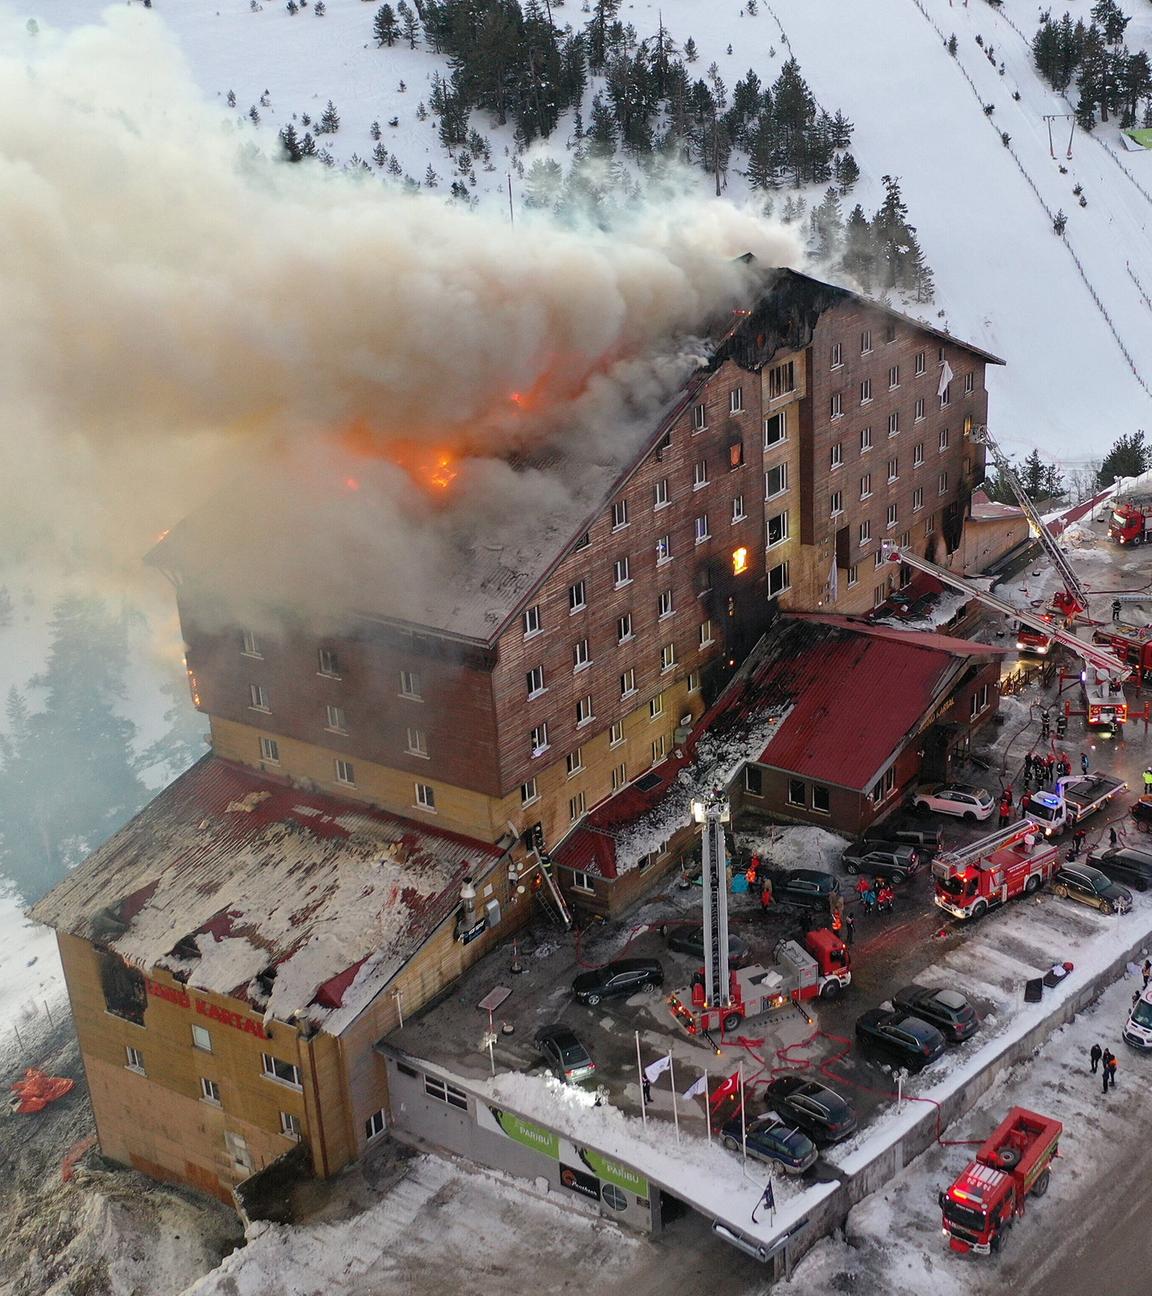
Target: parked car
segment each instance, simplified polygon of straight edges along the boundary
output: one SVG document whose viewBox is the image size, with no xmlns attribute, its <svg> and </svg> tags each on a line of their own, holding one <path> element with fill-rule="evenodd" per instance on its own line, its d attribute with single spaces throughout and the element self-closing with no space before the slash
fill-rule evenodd
<svg viewBox="0 0 1152 1296">
<path fill-rule="evenodd" d="M 1128 847 L 1113 847 L 1089 854 L 1087 863 L 1099 869 L 1115 881 L 1127 884 L 1142 892 L 1147 890 L 1152 883 L 1152 851 Z"/>
<path fill-rule="evenodd" d="M 954 815 L 971 822 L 987 820 L 994 812 L 995 804 L 991 795 L 986 789 L 966 784 L 941 784 L 921 789 L 913 796 L 913 807 L 919 813 L 925 814 L 933 812 Z"/>
<path fill-rule="evenodd" d="M 558 1023 L 545 1026 L 536 1032 L 534 1041 L 537 1048 L 554 1074 L 565 1083 L 577 1083 L 593 1075 L 596 1070 L 596 1065 L 587 1049 L 569 1027 Z"/>
<path fill-rule="evenodd" d="M 705 940 L 703 929 L 680 924 L 676 925 L 668 924 L 665 931 L 666 940 L 670 949 L 693 956 L 697 960 L 703 961 Z M 739 935 L 729 932 L 728 943 L 729 966 L 736 968 L 745 966 L 751 961 L 752 955 L 749 946 Z"/>
<path fill-rule="evenodd" d="M 759 1160 L 779 1164 L 787 1174 L 801 1174 L 813 1165 L 818 1156 L 817 1148 L 805 1133 L 772 1111 L 750 1120 L 743 1131 L 740 1117 L 728 1122 L 722 1127 L 721 1136 L 723 1144 L 728 1150 L 739 1153 L 741 1149 L 741 1137 L 744 1132 L 746 1155 Z"/>
<path fill-rule="evenodd" d="M 572 982 L 572 992 L 577 1001 L 593 1007 L 604 999 L 628 996 L 643 988 L 650 987 L 658 988 L 663 985 L 664 973 L 662 965 L 658 960 L 645 958 L 631 958 L 611 962 L 598 969 L 580 974 Z"/>
<path fill-rule="evenodd" d="M 1130 807 L 1130 811 L 1135 827 L 1140 831 L 1146 833 L 1152 832 L 1152 796 L 1144 795 L 1137 799 Z"/>
<path fill-rule="evenodd" d="M 819 1145 L 838 1142 L 852 1134 L 857 1129 L 857 1119 L 851 1103 L 837 1092 L 822 1083 L 797 1075 L 784 1075 L 771 1080 L 763 1091 L 769 1108 L 785 1119 L 794 1123 L 810 1138 Z"/>
<path fill-rule="evenodd" d="M 915 847 L 891 842 L 876 841 L 872 842 L 862 842 L 848 848 L 842 855 L 843 864 L 849 874 L 865 873 L 871 875 L 882 875 L 894 883 L 900 884 L 916 874 L 922 867 L 920 855 Z"/>
<path fill-rule="evenodd" d="M 946 1040 L 936 1027 L 916 1016 L 899 1009 L 891 1011 L 877 1008 L 867 1011 L 858 1018 L 855 1027 L 856 1036 L 862 1043 L 879 1051 L 898 1065 L 906 1067 L 909 1071 L 918 1072 L 945 1052 Z"/>
<path fill-rule="evenodd" d="M 774 904 L 789 904 L 806 909 L 828 911 L 830 896 L 839 891 L 839 881 L 831 874 L 809 869 L 769 870 L 762 874 L 771 880 Z"/>
<path fill-rule="evenodd" d="M 930 858 L 941 850 L 943 834 L 941 828 L 924 828 L 916 829 L 894 828 L 887 824 L 879 824 L 865 830 L 863 837 L 865 843 L 873 845 L 883 842 L 916 847 L 923 858 Z"/>
<path fill-rule="evenodd" d="M 1116 884 L 1098 869 L 1086 864 L 1066 863 L 1053 876 L 1053 890 L 1056 895 L 1073 899 L 1098 909 L 1103 913 L 1128 912 L 1133 904 L 1131 894 L 1127 889 Z"/>
<path fill-rule="evenodd" d="M 1152 1051 L 1152 988 L 1143 991 L 1133 1007 L 1122 1031 L 1122 1038 L 1133 1047 L 1145 1052 Z"/>
<path fill-rule="evenodd" d="M 894 1007 L 927 1022 L 937 1028 L 949 1042 L 958 1043 L 970 1038 L 979 1027 L 979 1020 L 975 1011 L 962 993 L 951 989 L 934 989 L 910 984 L 891 996 Z"/>
</svg>

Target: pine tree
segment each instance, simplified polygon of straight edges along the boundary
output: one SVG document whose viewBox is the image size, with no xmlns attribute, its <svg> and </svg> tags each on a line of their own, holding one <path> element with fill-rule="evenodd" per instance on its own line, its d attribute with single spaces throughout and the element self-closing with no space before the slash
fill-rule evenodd
<svg viewBox="0 0 1152 1296">
<path fill-rule="evenodd" d="M 280 142 L 288 161 L 295 164 L 301 160 L 302 154 L 295 127 L 292 123 L 288 123 L 279 133 Z"/>
<path fill-rule="evenodd" d="M 750 187 L 761 190 L 775 187 L 777 182 L 776 173 L 776 152 L 774 124 L 770 113 L 764 113 L 759 118 L 749 140 L 749 160 L 745 174 Z"/>
<path fill-rule="evenodd" d="M 898 178 L 886 175 L 881 178 L 885 189 L 885 197 L 872 222 L 874 245 L 877 250 L 883 286 L 889 288 L 902 286 L 905 278 L 903 263 L 904 254 L 908 246 L 907 219 L 907 209 L 900 192 Z"/>
<path fill-rule="evenodd" d="M 688 37 L 684 45 L 683 52 L 685 61 L 689 64 L 696 63 L 698 56 L 698 51 L 695 43 L 692 37 Z"/>
<path fill-rule="evenodd" d="M 563 185 L 563 171 L 559 164 L 551 158 L 536 158 L 526 172 L 524 188 L 526 206 L 532 208 L 550 208 L 556 203 L 562 191 Z"/>
<path fill-rule="evenodd" d="M 617 133 L 616 118 L 598 94 L 593 99 L 591 114 L 586 134 L 590 154 L 602 158 L 611 157 L 615 151 Z"/>
<path fill-rule="evenodd" d="M 430 162 L 427 167 L 423 183 L 426 188 L 433 189 L 439 186 L 439 177 L 433 169 Z"/>
<path fill-rule="evenodd" d="M 373 24 L 373 33 L 378 45 L 392 47 L 400 35 L 400 28 L 391 4 L 385 3 L 375 13 Z"/>
<path fill-rule="evenodd" d="M 373 158 L 377 166 L 382 168 L 386 166 L 389 158 L 388 151 L 382 143 L 378 143 L 373 150 Z"/>
<path fill-rule="evenodd" d="M 846 195 L 855 185 L 859 178 L 859 168 L 851 152 L 846 152 L 838 159 L 838 163 L 834 168 L 834 174 L 842 195 Z"/>
<path fill-rule="evenodd" d="M 382 133 L 379 121 L 375 120 L 371 123 L 370 132 L 371 138 L 375 141 L 380 141 Z"/>
<path fill-rule="evenodd" d="M 842 269 L 856 280 L 865 291 L 870 291 L 874 280 L 876 257 L 872 227 L 861 205 L 857 204 L 849 215 L 845 230 L 844 253 L 841 262 Z"/>
<path fill-rule="evenodd" d="M 839 253 L 844 233 L 843 218 L 836 189 L 831 187 L 826 190 L 821 204 L 811 212 L 811 225 L 813 237 L 813 252 L 821 260 L 831 262 Z"/>
<path fill-rule="evenodd" d="M 918 240 L 915 227 L 906 225 L 907 247 L 905 258 L 904 286 L 911 292 L 918 303 L 927 303 L 934 300 L 935 289 L 933 272 L 927 264 Z"/>
<path fill-rule="evenodd" d="M 1152 468 L 1152 447 L 1145 444 L 1145 433 L 1142 429 L 1132 433 L 1121 434 L 1103 460 L 1098 475 L 1098 485 L 1103 488 L 1112 485 L 1118 478 L 1138 476 Z"/>
<path fill-rule="evenodd" d="M 403 15 L 401 22 L 401 26 L 403 37 L 408 43 L 410 49 L 416 49 L 420 33 L 418 21 L 415 15 L 411 10 L 407 10 Z"/>
<path fill-rule="evenodd" d="M 334 134 L 339 130 L 340 120 L 334 102 L 329 99 L 317 127 L 317 133 Z"/>
<path fill-rule="evenodd" d="M 230 89 L 227 94 L 226 100 L 227 104 L 230 108 L 235 108 L 237 103 L 236 96 L 233 90 Z"/>
</svg>

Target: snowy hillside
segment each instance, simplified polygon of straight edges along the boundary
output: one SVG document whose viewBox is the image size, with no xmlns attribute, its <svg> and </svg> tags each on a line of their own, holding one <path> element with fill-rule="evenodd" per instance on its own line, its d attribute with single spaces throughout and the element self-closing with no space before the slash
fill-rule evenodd
<svg viewBox="0 0 1152 1296">
<path fill-rule="evenodd" d="M 1036 446 L 1073 464 L 1102 455 L 1118 434 L 1149 423 L 1152 368 L 1152 154 L 1124 151 L 1114 121 L 1088 137 L 1078 129 L 1067 159 L 1067 121 L 1053 122 L 1058 158 L 1051 158 L 1044 114 L 1069 112 L 1069 105 L 1036 75 L 1028 48 L 1037 16 L 1033 6 L 940 0 L 776 0 L 749 16 L 739 0 L 656 0 L 622 6 L 620 17 L 644 37 L 655 33 L 659 13 L 678 45 L 691 35 L 700 51 L 691 73 L 700 76 L 714 59 L 729 88 L 751 67 L 769 83 L 791 50 L 822 106 L 842 108 L 857 126 L 852 148 L 863 174 L 848 200 L 874 210 L 882 195 L 881 174 L 897 174 L 936 279 L 937 301 L 920 313 L 1006 358 L 1009 369 L 990 375 L 994 429 L 1007 450 L 1023 455 Z M 154 0 L 155 19 L 169 25 L 206 96 L 270 148 L 280 127 L 306 113 L 317 120 L 330 98 L 340 112 L 340 131 L 319 138 L 339 162 L 373 158 L 372 122 L 380 122 L 383 146 L 405 173 L 421 180 L 431 165 L 445 191 L 455 167 L 439 143 L 434 117 L 417 118 L 435 73 L 447 74 L 446 61 L 420 47 L 378 48 L 372 37 L 374 2 L 329 0 L 321 17 L 307 7 L 292 15 L 281 3 L 226 0 L 216 10 L 195 0 Z M 510 128 L 496 128 L 476 112 L 472 122 L 491 144 L 491 170 L 476 165 L 476 197 L 502 208 L 524 202 Z M 27 9 L 45 24 L 91 21 L 92 9 L 76 0 L 32 2 Z M 1132 4 L 1135 14 L 1125 38 L 1132 49 L 1152 47 L 1152 10 Z M 542 148 L 564 161 L 572 145 L 570 114 Z M 738 152 L 728 173 L 727 198 L 748 200 Z M 557 24 L 586 24 L 588 15 L 571 3 L 552 6 Z M 1069 215 L 1065 241 L 1053 235 L 1051 217 L 1059 209 Z M 1068 0 L 1073 17 L 1088 17 L 1090 0 Z M 958 43 L 954 59 L 943 43 L 954 32 Z M 256 105 L 258 127 L 245 115 Z M 1087 207 L 1072 193 L 1081 184 Z"/>
</svg>

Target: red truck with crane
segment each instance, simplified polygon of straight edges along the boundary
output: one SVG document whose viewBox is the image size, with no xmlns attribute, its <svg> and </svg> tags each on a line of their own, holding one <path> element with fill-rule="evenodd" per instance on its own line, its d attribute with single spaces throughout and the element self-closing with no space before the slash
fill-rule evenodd
<svg viewBox="0 0 1152 1296">
<path fill-rule="evenodd" d="M 1146 679 L 1152 674 L 1152 626 L 1139 627 L 1118 622 L 1100 626 L 1093 631 L 1093 642 L 1106 647 L 1121 661 L 1139 673 L 1139 678 Z"/>
<path fill-rule="evenodd" d="M 1042 1198 L 1049 1188 L 1052 1162 L 1056 1158 L 1063 1125 L 1057 1120 L 1014 1106 L 948 1190 L 939 1194 L 943 1231 L 952 1250 L 963 1253 L 971 1251 L 983 1254 L 998 1252 L 1015 1220 L 1024 1214 L 1027 1197 Z"/>
<path fill-rule="evenodd" d="M 691 1035 L 733 1031 L 745 1020 L 818 997 L 832 998 L 849 985 L 852 977 L 850 956 L 847 946 L 836 933 L 825 927 L 806 932 L 802 944 L 794 940 L 782 940 L 775 946 L 772 966 L 754 965 L 731 971 L 726 1002 L 708 1002 L 704 976 L 698 976 L 688 990 L 681 990 L 669 997 L 669 1006 L 678 1023 Z"/>
<path fill-rule="evenodd" d="M 1010 827 L 999 830 L 968 845 L 937 856 L 932 865 L 935 889 L 935 905 L 960 919 L 978 918 L 1005 901 L 1036 890 L 1053 876 L 1060 863 L 1059 850 L 1047 842 L 1033 822 L 1025 818 Z"/>
<path fill-rule="evenodd" d="M 1144 497 L 1122 501 L 1118 501 L 1114 504 L 1109 522 L 1108 535 L 1110 540 L 1121 545 L 1137 545 L 1152 539 L 1152 498 Z"/>
</svg>

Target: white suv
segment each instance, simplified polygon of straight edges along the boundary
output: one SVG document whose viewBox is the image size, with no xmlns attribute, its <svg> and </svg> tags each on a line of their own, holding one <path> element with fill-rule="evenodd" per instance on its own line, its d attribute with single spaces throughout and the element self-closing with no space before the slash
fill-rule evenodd
<svg viewBox="0 0 1152 1296">
<path fill-rule="evenodd" d="M 970 785 L 956 784 L 948 785 L 944 784 L 922 789 L 913 797 L 913 808 L 922 815 L 932 812 L 954 815 L 973 822 L 987 820 L 994 812 L 995 804 L 990 793 L 985 789 Z"/>
</svg>

